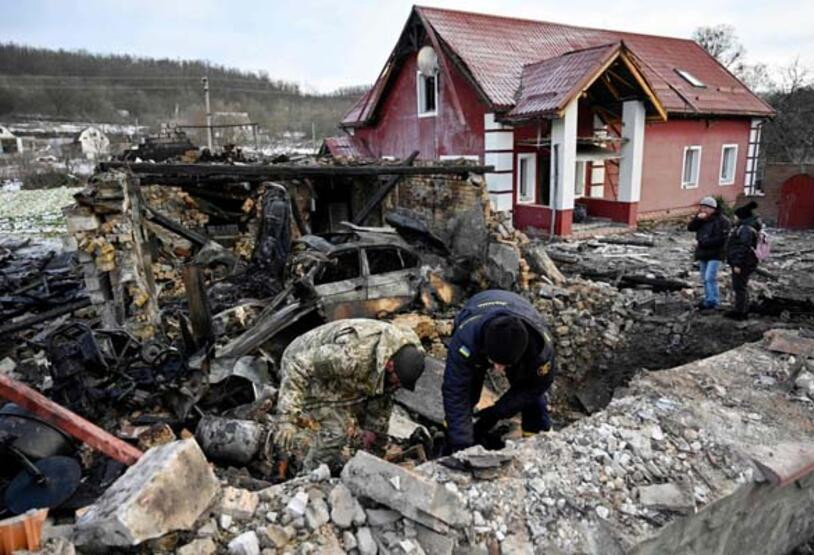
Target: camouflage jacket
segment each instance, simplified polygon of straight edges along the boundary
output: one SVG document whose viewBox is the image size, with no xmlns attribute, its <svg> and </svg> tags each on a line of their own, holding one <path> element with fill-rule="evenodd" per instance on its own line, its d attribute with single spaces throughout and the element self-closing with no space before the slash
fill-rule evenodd
<svg viewBox="0 0 814 555">
<path fill-rule="evenodd" d="M 345 319 L 325 324 L 299 337 L 288 346 L 283 355 L 281 363 L 282 379 L 278 398 L 277 415 L 284 419 L 296 420 L 306 411 L 330 406 L 336 408 L 357 406 L 367 403 L 370 407 L 377 406 L 389 413 L 391 395 L 387 394 L 385 380 L 385 364 L 402 347 L 411 344 L 421 348 L 420 340 L 414 331 L 385 322 L 369 319 Z"/>
</svg>

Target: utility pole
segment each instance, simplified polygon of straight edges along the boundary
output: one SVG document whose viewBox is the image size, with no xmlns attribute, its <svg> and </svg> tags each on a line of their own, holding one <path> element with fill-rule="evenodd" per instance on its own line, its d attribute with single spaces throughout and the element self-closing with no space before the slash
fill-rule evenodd
<svg viewBox="0 0 814 555">
<path fill-rule="evenodd" d="M 202 79 L 205 101 L 206 118 L 207 138 L 208 148 L 211 154 L 213 150 L 212 116 L 210 106 L 210 101 L 208 77 L 203 77 Z"/>
</svg>

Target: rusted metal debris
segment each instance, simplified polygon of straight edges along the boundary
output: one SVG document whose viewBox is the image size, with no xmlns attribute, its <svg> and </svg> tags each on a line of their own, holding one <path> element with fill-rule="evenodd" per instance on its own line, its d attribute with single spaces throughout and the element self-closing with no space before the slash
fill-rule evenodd
<svg viewBox="0 0 814 555">
<path fill-rule="evenodd" d="M 52 401 L 28 386 L 5 375 L 0 374 L 0 397 L 16 404 L 80 441 L 118 461 L 131 466 L 142 456 L 142 452 L 130 445 L 122 441 L 90 422 Z"/>
</svg>

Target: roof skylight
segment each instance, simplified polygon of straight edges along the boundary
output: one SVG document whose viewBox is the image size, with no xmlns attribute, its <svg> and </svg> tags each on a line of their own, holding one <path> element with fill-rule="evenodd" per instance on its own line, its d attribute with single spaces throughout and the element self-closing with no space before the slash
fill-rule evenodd
<svg viewBox="0 0 814 555">
<path fill-rule="evenodd" d="M 705 84 L 689 72 L 688 71 L 676 68 L 675 71 L 684 79 L 689 83 L 695 87 L 701 88 L 705 88 L 706 86 Z"/>
</svg>

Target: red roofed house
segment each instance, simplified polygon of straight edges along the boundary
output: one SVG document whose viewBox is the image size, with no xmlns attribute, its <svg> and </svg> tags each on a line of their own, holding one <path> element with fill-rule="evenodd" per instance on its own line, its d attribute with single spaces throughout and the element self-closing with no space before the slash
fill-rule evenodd
<svg viewBox="0 0 814 555">
<path fill-rule="evenodd" d="M 587 206 L 588 214 L 634 225 L 642 217 L 693 206 L 704 195 L 720 195 L 732 202 L 742 191 L 753 192 L 761 121 L 773 114 L 772 109 L 693 41 L 603 30 L 415 6 L 374 87 L 355 104 L 340 124 L 348 135 L 333 142 L 346 154 L 404 158 L 416 149 L 424 159 L 470 158 L 495 168 L 485 177 L 494 209 L 512 211 L 516 227 L 535 226 L 564 236 L 571 233 L 575 202 Z"/>
</svg>

